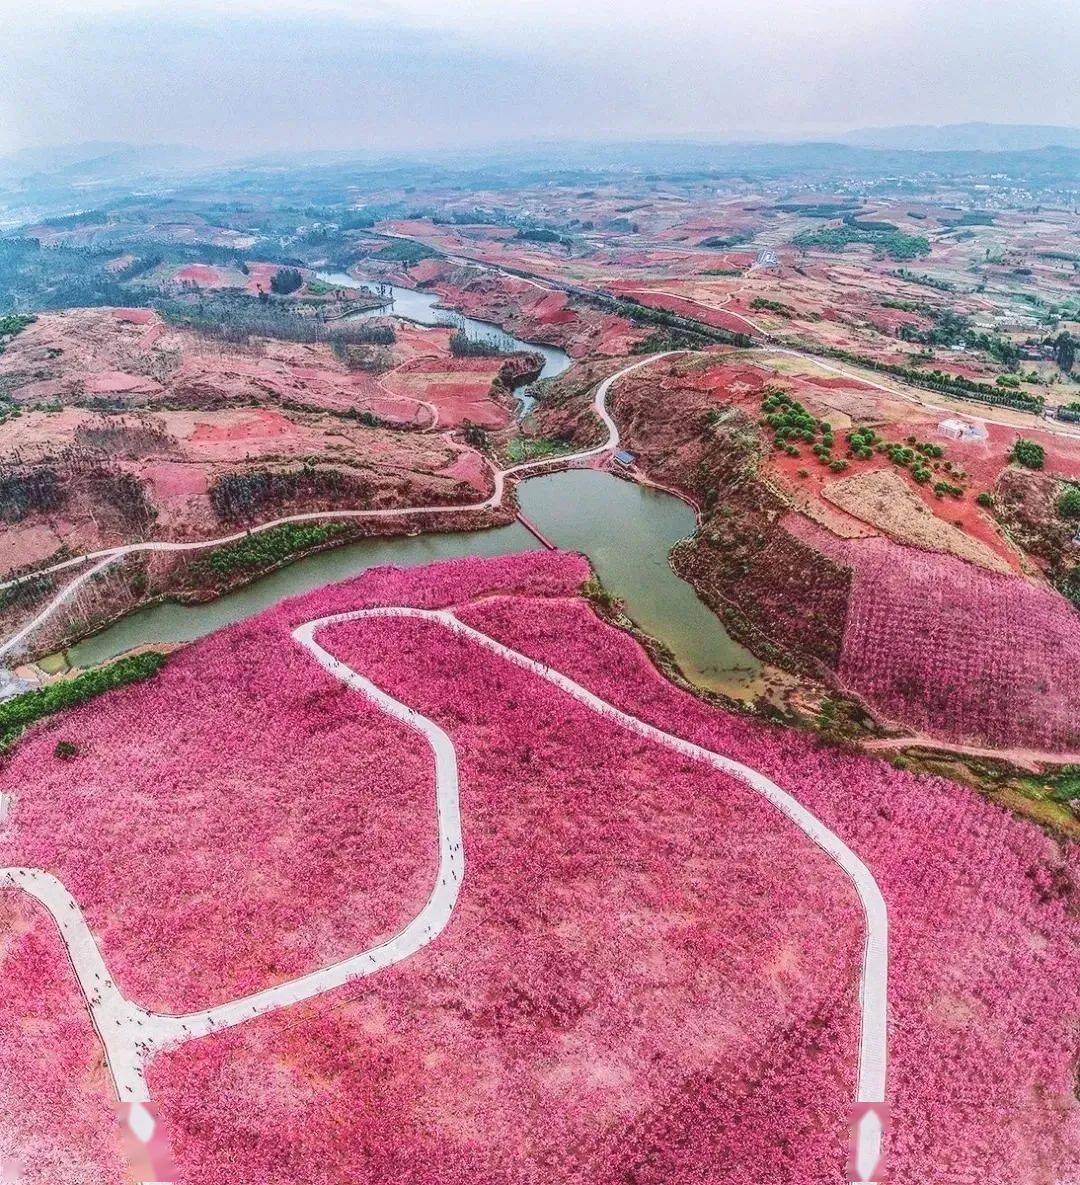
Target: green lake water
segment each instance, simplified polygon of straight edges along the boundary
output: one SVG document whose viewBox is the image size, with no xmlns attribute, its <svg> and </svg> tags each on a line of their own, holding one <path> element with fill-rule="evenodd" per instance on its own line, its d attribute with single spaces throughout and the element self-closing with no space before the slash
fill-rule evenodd
<svg viewBox="0 0 1080 1185">
<path fill-rule="evenodd" d="M 668 555 L 673 544 L 693 531 L 696 517 L 690 508 L 674 497 L 595 470 L 571 470 L 529 479 L 518 487 L 522 512 L 557 546 L 586 553 L 607 589 L 625 602 L 628 613 L 647 633 L 668 645 L 687 676 L 701 687 L 742 695 L 757 682 L 761 664 L 728 636 L 720 622 L 668 565 Z M 368 539 L 302 559 L 218 600 L 198 605 L 164 604 L 141 610 L 74 646 L 66 654 L 73 666 L 89 666 L 148 642 L 185 642 L 255 614 L 282 599 L 351 577 L 378 565 L 417 566 L 448 558 L 473 555 L 492 556 L 540 549 L 538 541 L 517 523 L 485 531 Z"/>
</svg>

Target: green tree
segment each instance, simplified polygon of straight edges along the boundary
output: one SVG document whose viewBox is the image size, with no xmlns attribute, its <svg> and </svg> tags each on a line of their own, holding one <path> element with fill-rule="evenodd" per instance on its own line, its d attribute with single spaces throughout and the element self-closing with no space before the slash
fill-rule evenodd
<svg viewBox="0 0 1080 1185">
<path fill-rule="evenodd" d="M 296 291 L 301 287 L 304 281 L 299 269 L 282 267 L 271 278 L 270 285 L 273 292 L 279 295 L 286 295 Z"/>
<path fill-rule="evenodd" d="M 1059 515 L 1066 519 L 1080 519 L 1080 486 L 1070 486 L 1059 498 L 1057 506 Z"/>
<path fill-rule="evenodd" d="M 1035 470 L 1040 470 L 1044 468 L 1045 458 L 1045 451 L 1042 445 L 1024 438 L 1018 438 L 1013 447 L 1011 455 L 1012 460 L 1028 468 Z"/>
</svg>

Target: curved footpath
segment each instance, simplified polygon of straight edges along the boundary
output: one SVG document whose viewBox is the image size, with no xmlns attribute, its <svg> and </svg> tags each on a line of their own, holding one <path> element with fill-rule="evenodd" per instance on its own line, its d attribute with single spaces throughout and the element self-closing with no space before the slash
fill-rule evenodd
<svg viewBox="0 0 1080 1185">
<path fill-rule="evenodd" d="M 0 583 L 0 591 L 94 561 L 93 565 L 60 591 L 31 620 L 0 644 L 0 659 L 12 652 L 84 585 L 115 562 L 139 553 L 196 551 L 226 545 L 286 524 L 341 519 L 377 519 L 419 514 L 441 514 L 484 511 L 501 505 L 504 494 L 505 479 L 532 470 L 582 461 L 617 449 L 620 437 L 619 431 L 606 406 L 607 393 L 616 380 L 653 362 L 684 351 L 666 351 L 651 355 L 618 371 L 597 385 L 594 397 L 594 410 L 606 428 L 607 438 L 600 445 L 571 454 L 522 463 L 506 469 L 493 469 L 494 485 L 492 494 L 482 502 L 463 505 L 409 506 L 384 509 L 362 509 L 303 513 L 274 519 L 246 530 L 211 539 L 191 542 L 144 542 L 91 552 Z"/>
<path fill-rule="evenodd" d="M 736 778 L 764 797 L 835 862 L 857 892 L 866 924 L 860 974 L 860 1030 L 853 1116 L 855 1137 L 851 1181 L 871 1181 L 880 1157 L 886 1084 L 888 923 L 885 901 L 871 872 L 837 835 L 792 796 L 756 770 L 662 730 L 616 708 L 565 675 L 506 646 L 457 619 L 449 610 L 392 607 L 355 610 L 311 621 L 294 628 L 292 636 L 326 671 L 388 714 L 421 734 L 433 750 L 440 861 L 431 893 L 418 915 L 392 938 L 340 962 L 237 1000 L 182 1016 L 152 1013 L 127 1000 L 111 977 L 81 909 L 58 879 L 41 869 L 0 868 L 0 885 L 20 889 L 42 903 L 56 922 L 87 1004 L 120 1101 L 137 1106 L 150 1102 L 144 1071 L 156 1053 L 332 990 L 408 958 L 439 936 L 450 920 L 465 872 L 456 752 L 452 741 L 437 724 L 388 694 L 323 648 L 315 638 L 326 627 L 372 617 L 412 618 L 435 623 L 551 683 L 583 705 L 635 733 Z"/>
</svg>

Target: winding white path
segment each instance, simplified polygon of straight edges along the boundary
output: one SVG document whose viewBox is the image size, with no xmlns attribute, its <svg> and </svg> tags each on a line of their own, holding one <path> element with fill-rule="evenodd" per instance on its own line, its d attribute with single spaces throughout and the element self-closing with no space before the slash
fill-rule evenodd
<svg viewBox="0 0 1080 1185">
<path fill-rule="evenodd" d="M 298 625 L 292 635 L 324 669 L 391 716 L 423 735 L 433 752 L 440 859 L 432 891 L 420 913 L 392 938 L 338 963 L 231 1002 L 179 1017 L 152 1013 L 128 1001 L 108 973 L 98 947 L 78 904 L 56 878 L 38 869 L 0 868 L 0 885 L 20 889 L 39 900 L 55 919 L 100 1039 L 119 1098 L 125 1102 L 149 1102 L 144 1069 L 158 1052 L 316 996 L 404 960 L 438 937 L 450 920 L 466 868 L 462 844 L 457 758 L 453 742 L 438 725 L 384 691 L 323 648 L 315 637 L 325 627 L 365 618 L 392 617 L 431 621 L 549 682 L 586 707 L 637 734 L 738 779 L 763 796 L 831 858 L 852 883 L 861 904 L 866 928 L 860 970 L 860 1031 L 854 1104 L 863 1108 L 856 1129 L 856 1181 L 868 1181 L 879 1159 L 882 1133 L 880 1105 L 885 1101 L 887 1041 L 887 916 L 885 903 L 871 872 L 835 833 L 788 793 L 756 770 L 664 731 L 618 709 L 563 674 L 508 647 L 457 619 L 450 611 L 392 607 L 355 610 Z"/>
<path fill-rule="evenodd" d="M 144 553 L 197 551 L 226 545 L 286 524 L 344 519 L 368 519 L 391 518 L 422 514 L 451 514 L 483 511 L 502 505 L 506 479 L 532 470 L 578 462 L 616 450 L 620 437 L 618 427 L 607 411 L 606 400 L 612 384 L 622 377 L 654 362 L 683 351 L 666 351 L 651 355 L 621 369 L 598 384 L 594 395 L 593 408 L 607 430 L 607 438 L 600 445 L 571 454 L 527 462 L 499 470 L 493 467 L 494 485 L 492 494 L 481 502 L 464 505 L 405 506 L 385 509 L 360 509 L 304 513 L 277 518 L 250 528 L 212 539 L 189 542 L 143 542 L 94 551 L 0 583 L 0 591 L 88 563 L 94 564 L 61 590 L 32 618 L 0 644 L 0 658 L 14 651 L 84 585 L 110 566 L 128 556 Z"/>
</svg>

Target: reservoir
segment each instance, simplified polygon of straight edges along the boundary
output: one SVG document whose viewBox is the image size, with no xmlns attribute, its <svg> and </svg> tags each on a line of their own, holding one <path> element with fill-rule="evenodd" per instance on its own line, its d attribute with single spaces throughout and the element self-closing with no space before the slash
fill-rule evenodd
<svg viewBox="0 0 1080 1185">
<path fill-rule="evenodd" d="M 753 696 L 760 688 L 761 663 L 727 634 L 722 624 L 668 564 L 672 547 L 695 530 L 695 512 L 674 496 L 592 469 L 573 469 L 526 479 L 517 486 L 521 510 L 555 546 L 586 554 L 607 590 L 625 603 L 627 613 L 647 633 L 670 648 L 684 674 L 699 686 L 737 697 Z M 65 657 L 75 667 L 91 666 L 145 643 L 190 641 L 259 612 L 284 599 L 354 576 L 379 565 L 418 566 L 453 557 L 502 555 L 539 549 L 542 545 L 518 522 L 483 531 L 372 538 L 306 557 L 210 603 L 194 605 L 161 604 L 138 611 L 70 648 Z M 424 325 L 453 325 L 508 349 L 540 352 L 545 360 L 541 378 L 561 374 L 572 362 L 562 349 L 521 341 L 495 326 L 437 306 L 439 295 L 390 286 L 393 308 L 371 310 L 356 316 L 396 315 Z M 319 272 L 317 278 L 335 286 L 359 288 L 362 282 L 343 272 Z M 526 413 L 533 400 L 519 392 Z"/>
<path fill-rule="evenodd" d="M 669 565 L 668 555 L 674 544 L 695 530 L 695 513 L 679 499 L 596 470 L 578 469 L 532 478 L 519 484 L 519 501 L 524 514 L 557 546 L 586 553 L 607 590 L 625 602 L 627 613 L 648 633 L 669 647 L 685 674 L 699 686 L 737 696 L 747 695 L 757 682 L 761 666 L 748 651 L 729 637 L 718 619 Z M 388 564 L 416 566 L 451 557 L 501 555 L 540 549 L 538 541 L 517 522 L 485 531 L 367 539 L 302 559 L 211 603 L 188 606 L 170 603 L 143 609 L 70 648 L 66 657 L 73 666 L 91 666 L 148 642 L 186 642 L 253 615 L 285 598 L 354 576 L 371 567 Z"/>
</svg>

